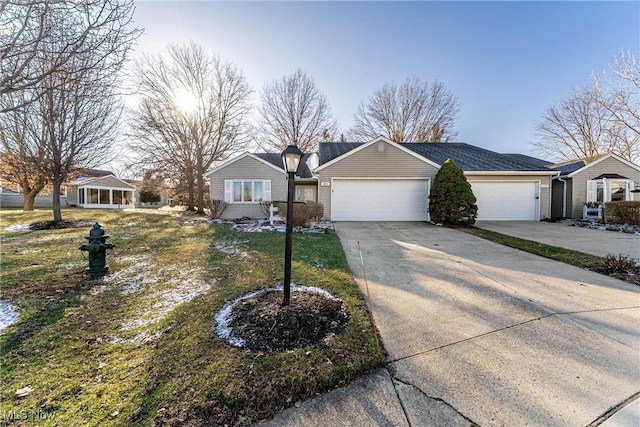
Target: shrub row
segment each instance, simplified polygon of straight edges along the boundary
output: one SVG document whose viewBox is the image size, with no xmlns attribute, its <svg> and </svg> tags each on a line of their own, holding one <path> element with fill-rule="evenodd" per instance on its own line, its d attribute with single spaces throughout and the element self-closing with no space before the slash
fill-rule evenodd
<svg viewBox="0 0 640 427">
<path fill-rule="evenodd" d="M 320 221 L 324 215 L 324 208 L 322 203 L 317 203 L 312 201 L 308 201 L 304 203 L 295 203 L 293 210 L 293 227 L 307 227 L 311 221 Z M 279 216 L 285 220 L 287 213 L 287 203 L 280 203 L 277 205 Z"/>
<path fill-rule="evenodd" d="M 613 223 L 640 226 L 640 201 L 617 201 L 613 202 L 605 203 L 604 214 L 605 223 Z"/>
</svg>

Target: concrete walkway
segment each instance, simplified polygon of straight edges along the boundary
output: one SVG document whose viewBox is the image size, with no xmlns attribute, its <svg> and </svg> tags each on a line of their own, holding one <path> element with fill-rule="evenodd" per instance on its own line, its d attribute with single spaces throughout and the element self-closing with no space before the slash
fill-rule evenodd
<svg viewBox="0 0 640 427">
<path fill-rule="evenodd" d="M 552 223 L 532 221 L 478 221 L 475 225 L 479 228 L 497 232 L 503 234 L 555 246 L 603 257 L 609 254 L 624 254 L 636 259 L 640 259 L 640 236 L 638 235 L 574 226 L 564 223 Z"/>
<path fill-rule="evenodd" d="M 631 416 L 621 423 L 640 421 L 634 400 L 640 389 L 640 292 L 637 286 L 489 242 L 461 232 L 421 223 L 339 223 L 335 226 L 361 290 L 366 294 L 357 242 L 361 244 L 378 329 L 388 355 L 386 368 L 364 377 L 348 387 L 319 397 L 280 414 L 266 425 L 323 426 L 409 425 L 416 426 L 568 425 L 573 426 L 616 425 L 618 417 Z"/>
</svg>

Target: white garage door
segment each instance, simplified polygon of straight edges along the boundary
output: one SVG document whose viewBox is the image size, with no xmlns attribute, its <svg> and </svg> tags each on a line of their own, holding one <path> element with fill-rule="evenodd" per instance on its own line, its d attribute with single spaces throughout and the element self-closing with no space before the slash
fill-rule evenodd
<svg viewBox="0 0 640 427">
<path fill-rule="evenodd" d="M 425 221 L 427 217 L 429 183 L 428 179 L 402 180 L 350 179 L 333 179 L 332 184 L 332 209 L 331 216 L 333 221 Z"/>
<path fill-rule="evenodd" d="M 478 213 L 477 220 L 538 220 L 538 215 L 537 182 L 476 182 L 470 181 L 473 191 L 477 199 Z"/>
</svg>

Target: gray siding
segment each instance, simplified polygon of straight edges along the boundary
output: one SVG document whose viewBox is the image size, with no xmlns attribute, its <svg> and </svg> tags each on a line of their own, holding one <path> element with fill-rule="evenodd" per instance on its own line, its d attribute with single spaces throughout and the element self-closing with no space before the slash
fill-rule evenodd
<svg viewBox="0 0 640 427">
<path fill-rule="evenodd" d="M 13 207 L 14 208 L 23 208 L 24 204 L 24 198 L 22 194 L 10 193 L 0 193 L 0 207 L 7 208 Z M 35 208 L 52 208 L 53 204 L 52 197 L 50 196 L 36 196 L 35 201 Z M 60 196 L 60 201 L 61 207 L 66 207 L 68 202 L 70 204 L 72 203 L 65 197 Z M 69 189 L 69 194 L 71 191 Z"/>
<path fill-rule="evenodd" d="M 582 218 L 582 212 L 583 206 L 586 201 L 587 194 L 587 181 L 595 178 L 603 174 L 618 174 L 623 176 L 638 183 L 640 182 L 640 171 L 631 167 L 615 158 L 610 157 L 596 164 L 578 172 L 573 177 L 572 193 L 570 197 L 571 205 L 570 218 Z M 639 200 L 640 198 L 636 193 L 631 193 L 631 200 Z"/>
<path fill-rule="evenodd" d="M 468 181 L 490 181 L 495 182 L 499 181 L 510 182 L 518 182 L 523 181 L 527 182 L 536 181 L 540 182 L 539 206 L 540 210 L 539 216 L 540 220 L 551 218 L 551 175 L 475 175 L 477 174 L 469 175 L 465 174 Z M 542 187 L 546 184 L 546 188 Z"/>
<path fill-rule="evenodd" d="M 378 143 L 375 143 L 355 153 L 318 172 L 318 201 L 324 205 L 325 218 L 329 219 L 331 211 L 331 179 L 355 177 L 362 178 L 377 178 L 381 177 L 398 178 L 433 178 L 437 172 L 438 168 L 423 161 L 395 147 L 384 142 L 384 152 L 378 152 Z"/>
<path fill-rule="evenodd" d="M 286 200 L 286 193 L 287 185 L 286 174 L 275 169 L 251 157 L 246 156 L 225 167 L 214 173 L 210 176 L 210 194 L 212 200 L 224 200 L 224 184 L 225 180 L 271 180 L 271 200 Z M 233 219 L 245 217 L 254 218 L 266 218 L 262 210 L 259 203 L 228 203 L 221 216 L 224 219 Z"/>
</svg>

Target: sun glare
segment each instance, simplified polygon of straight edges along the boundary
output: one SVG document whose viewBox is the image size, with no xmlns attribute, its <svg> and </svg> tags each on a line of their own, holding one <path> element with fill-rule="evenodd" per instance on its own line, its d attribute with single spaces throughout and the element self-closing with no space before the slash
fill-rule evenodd
<svg viewBox="0 0 640 427">
<path fill-rule="evenodd" d="M 174 101 L 176 106 L 179 111 L 186 114 L 194 112 L 196 110 L 198 102 L 196 96 L 191 92 L 186 89 L 182 88 L 175 91 L 174 97 Z"/>
</svg>

